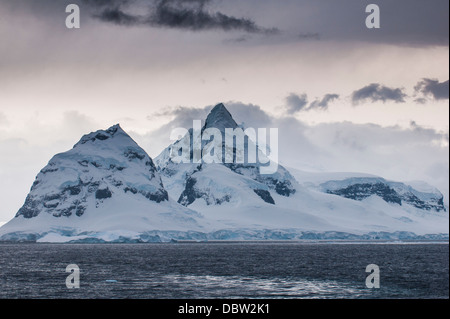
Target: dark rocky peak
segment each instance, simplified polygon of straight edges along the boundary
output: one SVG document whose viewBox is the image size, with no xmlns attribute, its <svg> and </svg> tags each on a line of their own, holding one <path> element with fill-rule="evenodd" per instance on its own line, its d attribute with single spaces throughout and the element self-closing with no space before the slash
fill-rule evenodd
<svg viewBox="0 0 450 319">
<path fill-rule="evenodd" d="M 203 130 L 207 128 L 216 128 L 223 132 L 224 132 L 225 128 L 230 128 L 234 129 L 238 127 L 237 123 L 235 121 L 230 113 L 222 103 L 220 103 L 213 108 L 208 115 L 204 125 Z"/>
</svg>

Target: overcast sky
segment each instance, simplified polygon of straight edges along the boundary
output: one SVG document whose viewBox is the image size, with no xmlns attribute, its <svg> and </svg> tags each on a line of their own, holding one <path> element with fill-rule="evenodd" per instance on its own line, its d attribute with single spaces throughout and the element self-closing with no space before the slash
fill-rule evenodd
<svg viewBox="0 0 450 319">
<path fill-rule="evenodd" d="M 10 220 L 21 206 L 36 175 L 54 154 L 68 150 L 86 133 L 118 123 L 154 158 L 167 145 L 171 128 L 202 118 L 215 103 L 224 102 L 238 121 L 254 127 L 280 127 L 280 161 L 289 166 L 312 171 L 360 171 L 402 181 L 422 179 L 439 188 L 443 192 L 448 205 L 449 141 L 449 28 L 449 2 L 445 0 L 375 0 L 371 1 L 353 0 L 113 0 L 0 0 L 0 202 L 0 222 Z M 81 29 L 67 29 L 65 8 L 68 3 L 79 4 L 81 11 Z M 367 29 L 365 8 L 368 3 L 378 3 L 381 13 L 381 29 Z"/>
</svg>

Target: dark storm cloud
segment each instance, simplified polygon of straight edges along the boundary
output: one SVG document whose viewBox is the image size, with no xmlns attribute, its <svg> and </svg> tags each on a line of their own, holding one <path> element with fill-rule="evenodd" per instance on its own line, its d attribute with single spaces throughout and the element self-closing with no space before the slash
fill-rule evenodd
<svg viewBox="0 0 450 319">
<path fill-rule="evenodd" d="M 120 6 L 131 2 L 133 0 L 82 0 L 82 3 L 92 6 L 99 7 L 103 7 Z"/>
<path fill-rule="evenodd" d="M 200 31 L 216 29 L 226 31 L 231 31 L 235 30 L 250 33 L 259 33 L 270 34 L 277 33 L 279 29 L 273 28 L 269 29 L 258 26 L 253 20 L 245 18 L 240 18 L 228 15 L 221 12 L 210 12 L 207 7 L 211 0 L 154 0 L 143 3 L 147 8 L 147 13 L 143 15 L 137 15 L 129 13 L 128 9 L 132 9 L 137 2 L 123 1 L 114 1 L 109 5 L 102 1 L 96 5 L 93 1 L 86 2 L 101 9 L 99 12 L 94 14 L 93 17 L 105 22 L 121 25 L 140 25 L 154 27 L 181 29 L 196 31 Z"/>
<path fill-rule="evenodd" d="M 403 89 L 397 88 L 391 88 L 381 85 L 377 83 L 373 83 L 353 92 L 352 95 L 352 103 L 357 104 L 360 102 L 368 100 L 372 102 L 376 102 L 380 101 L 384 102 L 389 101 L 393 101 L 397 103 L 404 103 L 407 96 L 403 91 Z"/>
<path fill-rule="evenodd" d="M 290 40 L 304 41 L 319 40 L 355 41 L 367 43 L 385 43 L 418 47 L 431 45 L 448 46 L 449 40 L 449 0 L 433 0 L 432 4 L 424 0 L 377 0 L 376 4 L 380 7 L 381 28 L 376 30 L 368 29 L 365 25 L 367 1 L 355 0 L 338 1 L 334 0 L 291 0 L 287 1 L 265 0 L 244 0 L 229 1 L 207 0 L 78 0 L 78 1 L 95 9 L 93 16 L 102 21 L 124 25 L 138 25 L 199 31 L 216 29 L 226 31 L 237 30 L 249 33 L 276 33 L 282 30 L 291 35 Z M 261 21 L 273 28 L 264 28 L 254 21 Z M 249 16 L 243 17 L 237 12 L 248 12 Z M 31 2 L 50 2 L 50 0 L 26 1 Z M 61 2 L 52 0 L 52 4 Z M 214 11 L 214 6 L 221 7 Z"/>
<path fill-rule="evenodd" d="M 275 32 L 275 29 L 265 29 L 260 27 L 252 20 L 244 18 L 238 18 L 224 14 L 220 12 L 210 13 L 203 7 L 211 1 L 199 0 L 162 0 L 157 2 L 156 9 L 150 17 L 151 24 L 164 27 L 196 30 L 221 29 L 226 31 L 233 30 L 239 30 L 251 33 L 266 33 Z"/>
<path fill-rule="evenodd" d="M 442 82 L 437 81 L 439 80 L 434 79 L 424 78 L 416 85 L 414 89 L 415 89 L 416 93 L 421 93 L 427 96 L 432 96 L 436 100 L 449 99 L 449 80 Z M 425 99 L 422 98 L 417 99 L 419 103 Z"/>
<path fill-rule="evenodd" d="M 141 24 L 140 19 L 141 21 L 141 18 L 136 16 L 130 15 L 122 11 L 121 9 L 117 8 L 108 8 L 103 10 L 99 15 L 95 14 L 94 17 L 99 19 L 105 22 L 113 23 L 119 25 L 124 25 L 129 26 Z"/>
<path fill-rule="evenodd" d="M 91 17 L 98 21 L 121 25 L 140 25 L 149 27 L 172 28 L 197 31 L 206 30 L 236 30 L 256 34 L 276 33 L 283 29 L 284 41 L 311 41 L 315 40 L 328 41 L 345 41 L 419 47 L 432 46 L 449 46 L 449 0 L 435 0 L 431 2 L 423 0 L 377 0 L 376 4 L 380 7 L 381 28 L 376 30 L 368 29 L 365 25 L 367 1 L 355 0 L 338 1 L 334 0 L 288 0 L 284 1 L 268 0 L 236 0 L 230 1 L 208 0 L 38 0 L 15 0 L 13 1 L 0 1 L 0 11 L 5 7 L 7 12 L 2 12 L 2 19 L 11 19 L 8 15 L 18 18 L 22 14 L 50 23 L 61 25 L 65 6 L 70 3 L 80 4 L 83 24 L 86 27 Z M 263 22 L 268 28 L 261 26 Z"/>
</svg>

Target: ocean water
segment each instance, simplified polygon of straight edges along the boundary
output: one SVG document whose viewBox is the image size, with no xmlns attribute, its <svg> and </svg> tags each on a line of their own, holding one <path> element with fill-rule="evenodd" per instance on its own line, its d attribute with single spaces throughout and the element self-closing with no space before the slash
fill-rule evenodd
<svg viewBox="0 0 450 319">
<path fill-rule="evenodd" d="M 368 244 L 278 243 L 173 243 L 167 244 L 0 244 L 0 298 L 64 298 L 118 298 L 149 299 L 250 298 L 336 298 L 449 298 L 449 244 Z M 70 264 L 77 264 L 80 270 L 80 289 L 70 289 L 66 288 L 66 267 Z M 380 288 L 370 289 L 366 287 L 366 267 L 370 264 L 377 264 L 380 270 Z"/>
</svg>

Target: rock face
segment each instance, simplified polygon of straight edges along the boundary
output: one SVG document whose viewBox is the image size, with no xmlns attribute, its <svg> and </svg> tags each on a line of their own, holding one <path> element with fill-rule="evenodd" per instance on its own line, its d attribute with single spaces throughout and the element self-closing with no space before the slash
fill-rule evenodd
<svg viewBox="0 0 450 319">
<path fill-rule="evenodd" d="M 256 145 L 251 141 L 247 135 L 244 136 L 244 154 L 234 143 L 232 149 L 226 145 L 226 140 L 229 133 L 225 129 L 236 129 L 240 128 L 223 104 L 218 104 L 211 111 L 207 117 L 201 129 L 202 134 L 208 129 L 214 128 L 220 132 L 222 140 L 219 156 L 214 149 L 213 155 L 218 157 L 215 163 L 194 163 L 193 140 L 197 137 L 192 129 L 182 138 L 164 150 L 155 160 L 166 187 L 173 198 L 177 199 L 180 204 L 188 206 L 201 199 L 208 205 L 221 205 L 225 203 L 238 202 L 255 199 L 272 205 L 276 203 L 272 194 L 288 197 L 296 192 L 295 186 L 296 181 L 286 169 L 280 165 L 275 173 L 268 175 L 260 173 L 261 163 L 248 162 L 248 148 L 258 149 Z M 171 155 L 175 151 L 183 147 L 191 150 L 189 157 L 190 163 L 173 163 Z M 204 154 L 210 140 L 202 140 L 201 149 Z M 226 161 L 226 151 L 233 155 L 232 161 Z M 243 161 L 238 161 L 236 153 L 242 156 Z"/>
<path fill-rule="evenodd" d="M 101 130 L 86 135 L 69 151 L 55 155 L 37 176 L 23 206 L 17 212 L 16 217 L 32 218 L 44 213 L 58 217 L 75 215 L 82 216 L 90 204 L 98 207 L 118 194 L 131 194 L 135 196 L 142 196 L 157 203 L 168 200 L 168 192 L 164 189 L 161 179 L 151 158 L 121 129 L 119 125 L 115 125 L 106 130 Z"/>
<path fill-rule="evenodd" d="M 374 195 L 381 197 L 385 202 L 401 205 L 405 203 L 420 209 L 426 210 L 445 211 L 445 207 L 443 201 L 443 196 L 437 189 L 430 192 L 421 192 L 408 185 L 403 183 L 387 181 L 382 178 L 369 178 L 351 178 L 340 181 L 329 181 L 320 185 L 320 188 L 327 193 L 341 196 L 347 198 L 360 201 Z"/>
</svg>

